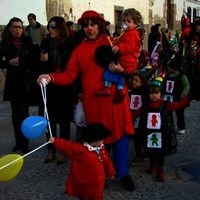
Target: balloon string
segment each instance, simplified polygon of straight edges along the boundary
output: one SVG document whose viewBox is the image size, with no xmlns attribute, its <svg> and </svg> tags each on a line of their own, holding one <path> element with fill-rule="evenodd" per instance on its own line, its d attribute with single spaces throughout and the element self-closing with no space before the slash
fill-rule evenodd
<svg viewBox="0 0 200 200">
<path fill-rule="evenodd" d="M 49 119 L 48 113 L 47 110 L 46 101 L 47 103 L 46 88 L 46 84 L 47 84 L 45 80 L 41 83 L 40 87 L 41 85 L 42 99 L 43 97 L 44 107 L 44 117 L 46 117 L 48 125 L 50 135 L 52 138 L 52 133 L 50 124 Z M 22 156 L 20 156 L 20 157 L 1 167 L 0 166 L 0 170 L 1 170 L 7 167 L 21 159 L 33 153 L 46 145 L 50 143 L 49 141 L 47 142 L 33 150 Z"/>
<path fill-rule="evenodd" d="M 22 156 L 21 156 L 18 158 L 5 165 L 1 167 L 0 166 L 0 170 L 1 170 L 7 167 L 21 159 L 33 153 L 43 147 L 49 143 L 51 143 L 49 141 L 47 142 L 33 150 Z"/>
<path fill-rule="evenodd" d="M 52 133 L 50 124 L 49 119 L 48 113 L 47 110 L 46 101 L 47 103 L 46 88 L 46 84 L 47 84 L 45 80 L 41 83 L 40 87 L 41 85 L 42 99 L 43 97 L 44 107 L 44 116 L 47 120 L 50 136 L 52 137 Z M 50 143 L 49 141 L 47 142 L 33 150 L 22 156 L 20 156 L 20 157 L 1 167 L 0 166 L 0 170 L 1 170 L 11 165 L 21 159 L 22 159 L 27 156 L 33 153 L 46 145 Z"/>
<path fill-rule="evenodd" d="M 46 106 L 47 101 L 46 88 L 46 83 L 47 82 L 43 81 L 40 86 L 41 86 L 42 98 L 43 98 L 44 106 L 44 117 L 46 117 L 48 125 L 50 136 L 51 137 L 52 137 L 52 133 L 50 124 L 49 119 L 47 108 L 47 104 Z"/>
</svg>

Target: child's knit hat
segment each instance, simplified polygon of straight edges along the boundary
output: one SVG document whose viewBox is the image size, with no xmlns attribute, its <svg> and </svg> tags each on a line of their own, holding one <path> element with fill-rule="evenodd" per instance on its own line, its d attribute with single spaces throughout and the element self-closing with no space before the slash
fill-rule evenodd
<svg viewBox="0 0 200 200">
<path fill-rule="evenodd" d="M 151 80 L 150 79 L 149 85 L 152 86 L 163 88 L 162 87 L 165 80 L 166 74 L 162 72 L 159 74 L 159 75 Z"/>
</svg>

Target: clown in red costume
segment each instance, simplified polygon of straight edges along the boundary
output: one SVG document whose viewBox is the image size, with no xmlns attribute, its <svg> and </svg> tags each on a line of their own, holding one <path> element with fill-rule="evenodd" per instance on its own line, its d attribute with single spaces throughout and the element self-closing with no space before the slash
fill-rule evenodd
<svg viewBox="0 0 200 200">
<path fill-rule="evenodd" d="M 125 95 L 122 101 L 116 104 L 112 102 L 116 92 L 115 84 L 111 86 L 111 94 L 108 96 L 101 96 L 94 94 L 99 88 L 103 88 L 103 83 L 102 78 L 104 70 L 102 67 L 95 62 L 96 49 L 102 45 L 109 45 L 109 42 L 106 36 L 104 36 L 104 26 L 105 20 L 96 11 L 88 10 L 82 14 L 82 16 L 78 21 L 85 33 L 87 38 L 79 44 L 72 54 L 71 58 L 65 71 L 61 73 L 44 74 L 39 76 L 38 80 L 38 84 L 42 84 L 43 78 L 48 83 L 59 85 L 67 85 L 75 81 L 78 76 L 81 75 L 81 79 L 83 94 L 83 107 L 87 123 L 92 123 L 97 122 L 101 123 L 112 132 L 112 135 L 105 139 L 105 144 L 112 144 L 113 154 L 113 160 L 116 171 L 116 176 L 120 178 L 120 182 L 125 190 L 132 191 L 136 188 L 129 173 L 129 135 L 134 135 L 134 128 L 132 122 L 131 113 L 129 107 L 129 99 L 126 86 L 123 88 Z M 113 73 L 118 73 L 127 74 L 135 68 L 131 70 L 123 66 L 123 69 L 119 63 L 116 66 L 113 62 L 108 66 Z"/>
</svg>

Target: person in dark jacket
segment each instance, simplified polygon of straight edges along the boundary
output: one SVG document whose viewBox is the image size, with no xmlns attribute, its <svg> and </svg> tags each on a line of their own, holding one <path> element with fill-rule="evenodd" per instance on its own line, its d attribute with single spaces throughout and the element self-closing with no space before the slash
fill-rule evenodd
<svg viewBox="0 0 200 200">
<path fill-rule="evenodd" d="M 46 26 L 45 26 L 41 24 L 37 21 L 36 16 L 34 13 L 29 13 L 27 17 L 29 24 L 26 28 L 25 30 L 25 34 L 29 36 L 30 36 L 33 41 L 34 42 L 39 45 L 40 45 L 42 40 L 47 37 L 48 32 Z"/>
<path fill-rule="evenodd" d="M 6 26 L 2 33 L 2 40 L 0 44 L 0 67 L 6 69 L 6 75 L 4 92 L 3 101 L 10 101 L 11 105 L 12 115 L 12 120 L 14 131 L 16 143 L 13 149 L 15 151 L 22 150 L 23 153 L 27 153 L 29 150 L 28 146 L 29 142 L 28 138 L 23 135 L 21 131 L 21 124 L 25 118 L 29 117 L 29 106 L 37 102 L 34 102 L 37 98 L 39 88 L 36 83 L 36 77 L 39 75 L 37 67 L 39 62 L 39 58 L 40 54 L 38 45 L 34 44 L 29 36 L 25 36 L 23 32 L 24 30 L 23 23 L 21 19 L 13 17 Z"/>
<path fill-rule="evenodd" d="M 161 24 L 156 24 L 151 27 L 151 31 L 148 36 L 148 53 L 151 60 L 150 60 L 152 65 L 153 62 L 151 62 L 155 59 L 153 54 L 152 53 L 154 52 L 154 48 L 156 47 L 157 42 L 160 42 L 160 44 L 156 51 L 157 53 L 158 51 L 158 63 L 162 64 L 163 69 L 166 71 L 166 64 L 169 59 L 172 55 L 174 53 L 170 50 L 170 46 L 167 38 L 163 28 L 162 29 Z"/>
<path fill-rule="evenodd" d="M 181 68 L 181 54 L 177 53 L 169 60 L 167 67 L 167 74 L 164 86 L 164 92 L 163 99 L 171 101 L 171 102 L 180 100 L 181 99 L 188 95 L 190 91 L 190 85 L 189 81 L 187 77 Z M 184 134 L 185 132 L 185 113 L 184 115 L 185 108 L 182 108 L 175 111 L 178 131 L 177 130 L 177 134 Z"/>
<path fill-rule="evenodd" d="M 74 48 L 73 41 L 69 38 L 67 29 L 65 21 L 63 17 L 55 16 L 50 19 L 48 23 L 47 28 L 49 32 L 49 36 L 43 40 L 40 46 L 41 52 L 41 58 L 40 56 L 41 64 L 41 73 L 63 72 L 68 61 Z M 74 108 L 75 100 L 74 88 L 74 84 L 70 84 L 72 85 L 59 87 L 54 85 L 47 85 L 47 108 L 51 127 L 54 138 L 56 135 L 56 129 L 57 131 L 56 125 L 59 124 L 60 130 L 60 137 L 63 139 L 70 139 L 70 123 L 72 120 Z M 55 158 L 56 151 L 55 147 L 51 144 L 46 147 L 48 147 L 48 154 L 44 162 L 45 163 L 52 162 Z M 61 164 L 65 162 L 65 156 L 60 152 L 58 157 L 57 164 Z M 47 131 L 47 139 L 48 141 L 50 136 Z"/>
</svg>

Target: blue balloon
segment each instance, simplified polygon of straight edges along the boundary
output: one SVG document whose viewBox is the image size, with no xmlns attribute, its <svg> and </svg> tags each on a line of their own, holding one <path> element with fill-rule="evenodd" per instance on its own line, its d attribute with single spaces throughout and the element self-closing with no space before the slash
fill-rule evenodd
<svg viewBox="0 0 200 200">
<path fill-rule="evenodd" d="M 31 139 L 39 137 L 44 133 L 47 126 L 47 121 L 45 117 L 39 116 L 30 116 L 26 118 L 22 123 L 21 128 L 22 132 L 27 138 Z"/>
</svg>

